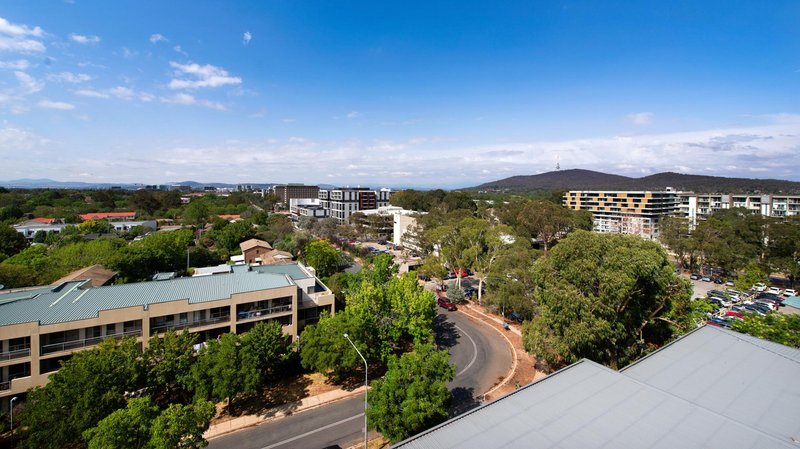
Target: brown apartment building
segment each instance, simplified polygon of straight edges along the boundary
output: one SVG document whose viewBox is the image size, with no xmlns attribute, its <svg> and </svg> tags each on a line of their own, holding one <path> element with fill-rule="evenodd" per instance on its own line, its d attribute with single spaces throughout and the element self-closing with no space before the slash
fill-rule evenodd
<svg viewBox="0 0 800 449">
<path fill-rule="evenodd" d="M 67 281 L 58 285 L 0 293 L 0 410 L 8 410 L 10 398 L 23 394 L 30 388 L 45 384 L 50 374 L 58 370 L 60 362 L 68 359 L 77 351 L 93 347 L 106 338 L 135 337 L 141 346 L 146 346 L 149 339 L 172 329 L 197 333 L 201 342 L 229 332 L 246 332 L 258 322 L 275 321 L 281 324 L 285 333 L 295 339 L 305 325 L 317 321 L 322 311 L 334 312 L 334 295 L 308 268 L 296 263 L 252 267 L 247 265 L 231 266 L 228 272 L 215 275 L 96 287 L 86 280 Z"/>
</svg>

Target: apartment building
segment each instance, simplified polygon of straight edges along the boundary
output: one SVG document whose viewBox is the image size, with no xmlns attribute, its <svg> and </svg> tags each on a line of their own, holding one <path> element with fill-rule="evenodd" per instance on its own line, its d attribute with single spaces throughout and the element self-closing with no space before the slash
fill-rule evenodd
<svg viewBox="0 0 800 449">
<path fill-rule="evenodd" d="M 106 338 L 135 337 L 142 347 L 148 345 L 148 339 L 172 329 L 196 333 L 203 342 L 228 332 L 243 333 L 259 322 L 275 321 L 281 324 L 285 333 L 295 339 L 305 325 L 317 321 L 322 311 L 334 312 L 334 294 L 314 275 L 313 270 L 296 263 L 252 267 L 247 265 L 231 266 L 228 272 L 201 277 L 174 278 L 166 280 L 97 287 L 93 288 L 88 280 L 67 281 L 58 285 L 0 293 L 0 410 L 7 410 L 10 398 L 47 382 L 49 374 L 57 370 L 61 361 L 69 359 L 73 353 L 96 345 Z"/>
<path fill-rule="evenodd" d="M 656 239 L 658 235 L 658 223 L 662 217 L 675 214 L 678 210 L 678 196 L 673 190 L 661 191 L 569 191 L 564 195 L 563 206 L 575 210 L 587 210 L 592 213 L 594 221 L 594 230 L 598 232 L 617 233 L 638 235 L 648 239 Z"/>
<path fill-rule="evenodd" d="M 321 205 L 320 198 L 314 197 L 316 198 L 294 198 L 289 200 L 289 206 L 290 216 L 293 221 L 297 221 L 301 217 L 307 216 L 313 218 L 326 218 L 326 210 Z"/>
<path fill-rule="evenodd" d="M 325 211 L 327 216 L 335 218 L 341 223 L 348 223 L 352 213 L 369 209 L 376 209 L 389 204 L 389 200 L 393 192 L 389 189 L 373 190 L 367 187 L 342 187 L 332 190 L 320 190 L 318 194 L 320 204 Z"/>
<path fill-rule="evenodd" d="M 415 216 L 420 214 L 419 212 L 408 210 L 395 206 L 384 206 L 374 209 L 364 210 L 360 211 L 365 215 L 362 225 L 369 227 L 372 233 L 381 237 L 391 240 L 394 245 L 411 247 L 413 249 L 417 249 L 416 242 L 410 242 L 406 235 L 407 231 L 416 224 L 416 220 Z"/>
<path fill-rule="evenodd" d="M 678 215 L 689 219 L 693 226 L 713 213 L 719 210 L 735 208 L 743 208 L 766 217 L 782 218 L 800 216 L 800 195 L 764 194 L 733 194 L 678 192 L 679 208 Z"/>
<path fill-rule="evenodd" d="M 286 207 L 290 206 L 290 200 L 296 198 L 300 199 L 305 198 L 317 198 L 320 188 L 315 185 L 309 185 L 294 183 L 288 183 L 290 184 L 276 185 L 272 186 L 270 190 L 274 194 L 279 197 Z"/>
</svg>

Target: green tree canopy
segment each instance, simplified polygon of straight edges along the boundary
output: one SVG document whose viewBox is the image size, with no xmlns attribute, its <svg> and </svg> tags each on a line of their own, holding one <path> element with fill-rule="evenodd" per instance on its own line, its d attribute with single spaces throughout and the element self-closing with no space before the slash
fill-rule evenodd
<svg viewBox="0 0 800 449">
<path fill-rule="evenodd" d="M 551 250 L 549 255 L 537 260 L 534 269 L 535 298 L 540 312 L 523 327 L 525 349 L 555 366 L 572 363 L 585 357 L 616 369 L 638 358 L 651 348 L 661 346 L 679 330 L 680 322 L 668 317 L 675 307 L 690 300 L 691 290 L 690 284 L 676 275 L 667 255 L 658 244 L 632 236 L 575 231 Z"/>
<path fill-rule="evenodd" d="M 794 314 L 771 313 L 764 316 L 748 316 L 742 321 L 737 320 L 733 325 L 733 329 L 753 336 L 796 348 L 800 348 L 800 315 Z"/>
<path fill-rule="evenodd" d="M 8 225 L 4 225 L 0 224 L 0 254 L 9 257 L 18 253 L 27 247 L 27 241 L 23 235 L 12 227 Z"/>
<path fill-rule="evenodd" d="M 71 446 L 81 441 L 83 432 L 97 425 L 100 420 L 125 405 L 124 392 L 135 390 L 140 383 L 141 371 L 137 361 L 139 353 L 134 338 L 117 341 L 108 338 L 95 349 L 75 353 L 51 378 L 47 385 L 30 390 L 21 421 L 27 432 L 22 446 L 32 448 L 59 448 Z"/>
<path fill-rule="evenodd" d="M 325 240 L 316 240 L 307 244 L 304 251 L 305 261 L 315 269 L 318 276 L 322 277 L 326 277 L 331 275 L 338 269 L 340 258 L 338 251 Z"/>
<path fill-rule="evenodd" d="M 454 378 L 455 368 L 449 362 L 447 350 L 435 350 L 431 344 L 420 344 L 414 350 L 390 361 L 388 370 L 383 378 L 374 382 L 368 396 L 369 405 L 367 412 L 369 425 L 379 431 L 394 443 L 435 425 L 447 419 L 447 409 L 452 397 L 446 385 Z"/>
</svg>

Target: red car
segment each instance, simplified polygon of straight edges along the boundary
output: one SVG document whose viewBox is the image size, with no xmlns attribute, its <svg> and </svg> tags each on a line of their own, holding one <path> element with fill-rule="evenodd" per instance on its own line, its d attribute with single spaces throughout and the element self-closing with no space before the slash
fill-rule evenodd
<svg viewBox="0 0 800 449">
<path fill-rule="evenodd" d="M 450 272 L 449 275 L 452 278 L 462 277 L 463 278 L 469 276 L 470 276 L 471 272 L 467 269 L 457 269 Z"/>
<path fill-rule="evenodd" d="M 446 297 L 440 296 L 439 296 L 437 300 L 438 305 L 443 308 L 449 311 L 456 311 L 457 309 L 456 305 L 450 302 Z"/>
</svg>

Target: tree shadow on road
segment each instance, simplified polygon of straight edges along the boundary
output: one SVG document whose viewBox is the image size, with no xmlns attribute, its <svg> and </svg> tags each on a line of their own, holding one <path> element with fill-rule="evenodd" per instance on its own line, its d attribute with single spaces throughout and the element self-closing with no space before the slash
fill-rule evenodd
<svg viewBox="0 0 800 449">
<path fill-rule="evenodd" d="M 437 345 L 441 349 L 448 349 L 453 347 L 457 344 L 460 337 L 459 333 L 458 333 L 454 323 L 446 320 L 446 315 L 440 314 L 434 318 L 435 337 Z"/>
<path fill-rule="evenodd" d="M 451 405 L 448 412 L 450 417 L 454 417 L 481 405 L 480 399 L 474 396 L 474 388 L 458 387 L 452 390 L 453 398 Z"/>
</svg>

